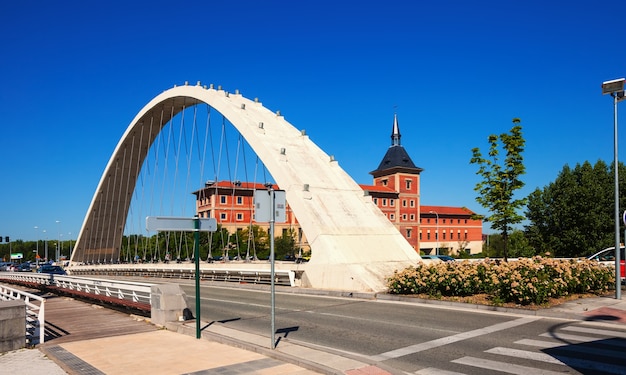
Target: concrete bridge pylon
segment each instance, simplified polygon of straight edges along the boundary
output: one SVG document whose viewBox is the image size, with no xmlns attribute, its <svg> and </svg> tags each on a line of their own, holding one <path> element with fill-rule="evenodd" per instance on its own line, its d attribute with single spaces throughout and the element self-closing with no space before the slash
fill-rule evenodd
<svg viewBox="0 0 626 375">
<path fill-rule="evenodd" d="M 163 124 L 190 105 L 206 103 L 226 117 L 245 139 L 274 178 L 277 185 L 286 192 L 286 199 L 307 238 L 311 248 L 311 261 L 298 265 L 304 272 L 302 286 L 325 289 L 380 292 L 386 289 L 386 278 L 392 275 L 394 270 L 403 269 L 420 261 L 420 257 L 399 232 L 358 185 L 339 165 L 338 161 L 324 152 L 302 131 L 298 130 L 278 113 L 273 113 L 256 100 L 250 100 L 237 93 L 230 93 L 220 89 L 198 85 L 177 86 L 158 95 L 139 111 L 120 140 L 103 173 L 83 223 L 72 257 L 72 262 L 82 262 L 95 252 L 104 253 L 114 259 L 119 256 L 123 230 L 130 203 L 125 203 L 123 187 L 135 187 L 140 167 Z M 155 118 L 161 119 L 155 132 Z"/>
</svg>

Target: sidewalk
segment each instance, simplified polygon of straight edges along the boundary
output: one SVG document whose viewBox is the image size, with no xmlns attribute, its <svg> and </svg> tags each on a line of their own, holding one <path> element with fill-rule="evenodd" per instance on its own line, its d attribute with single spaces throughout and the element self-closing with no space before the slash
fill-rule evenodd
<svg viewBox="0 0 626 375">
<path fill-rule="evenodd" d="M 212 324 L 204 329 L 200 340 L 195 338 L 195 321 L 182 323 L 170 323 L 162 330 L 55 344 L 53 340 L 37 349 L 25 349 L 0 355 L 0 367 L 4 373 L 31 375 L 49 374 L 53 375 L 70 374 L 196 374 L 293 374 L 297 375 L 316 374 L 376 375 L 403 374 L 402 372 L 357 356 L 327 348 L 317 347 L 281 340 L 274 351 L 270 347 L 267 337 L 234 330 L 220 324 Z M 534 311 L 510 309 L 501 309 L 485 306 L 457 304 L 461 308 L 492 310 L 557 318 L 605 322 L 611 324 L 626 325 L 626 301 L 607 297 L 592 297 L 569 302 L 553 308 Z"/>
</svg>

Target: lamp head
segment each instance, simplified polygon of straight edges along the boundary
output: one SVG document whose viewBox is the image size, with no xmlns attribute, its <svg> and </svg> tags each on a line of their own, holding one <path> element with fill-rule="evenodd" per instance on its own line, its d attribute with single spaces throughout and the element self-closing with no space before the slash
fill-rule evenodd
<svg viewBox="0 0 626 375">
<path fill-rule="evenodd" d="M 603 95 L 607 94 L 611 94 L 619 92 L 623 92 L 624 90 L 626 80 L 625 78 L 622 78 L 613 80 L 609 81 L 606 81 L 602 83 L 602 93 Z"/>
</svg>

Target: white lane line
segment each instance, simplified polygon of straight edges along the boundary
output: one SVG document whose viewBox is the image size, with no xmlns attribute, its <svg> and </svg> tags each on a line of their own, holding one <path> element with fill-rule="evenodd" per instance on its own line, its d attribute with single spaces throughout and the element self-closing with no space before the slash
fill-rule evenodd
<svg viewBox="0 0 626 375">
<path fill-rule="evenodd" d="M 520 375 L 563 375 L 563 372 L 558 372 L 540 369 L 526 366 L 522 366 L 509 363 L 490 360 L 467 356 L 451 361 L 454 363 L 466 365 L 486 369 L 495 370 L 504 373 Z"/>
<path fill-rule="evenodd" d="M 605 335 L 618 338 L 626 338 L 626 332 L 620 331 L 609 330 L 588 328 L 575 326 L 567 326 L 562 328 L 562 330 L 578 332 L 584 333 L 588 333 L 601 335 Z"/>
<path fill-rule="evenodd" d="M 509 356 L 522 359 L 538 361 L 555 364 L 564 365 L 565 364 L 552 356 L 544 353 L 535 352 L 523 350 L 509 348 L 499 347 L 495 347 L 484 352 L 488 353 Z"/>
<path fill-rule="evenodd" d="M 414 373 L 417 375 L 466 375 L 465 373 L 461 373 L 452 371 L 448 371 L 430 367 L 428 368 L 424 368 Z"/>
<path fill-rule="evenodd" d="M 382 361 L 416 353 L 442 346 L 456 342 L 469 339 L 488 334 L 530 323 L 541 319 L 541 317 L 525 317 L 514 320 L 505 322 L 482 328 L 449 336 L 434 340 L 397 349 L 376 355 L 370 358 L 376 361 Z"/>
</svg>

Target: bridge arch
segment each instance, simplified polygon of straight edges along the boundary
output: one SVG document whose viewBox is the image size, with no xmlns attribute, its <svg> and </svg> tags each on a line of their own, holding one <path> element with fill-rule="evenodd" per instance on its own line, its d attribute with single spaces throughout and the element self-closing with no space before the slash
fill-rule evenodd
<svg viewBox="0 0 626 375">
<path fill-rule="evenodd" d="M 280 188 L 285 190 L 287 200 L 309 242 L 312 253 L 311 261 L 301 267 L 304 271 L 303 282 L 306 286 L 329 289 L 380 291 L 385 289 L 385 278 L 395 270 L 404 268 L 419 261 L 419 256 L 358 185 L 339 165 L 337 161 L 321 150 L 303 131 L 299 131 L 279 114 L 271 112 L 259 102 L 247 99 L 240 94 L 198 85 L 177 86 L 158 95 L 142 108 L 130 124 L 117 145 L 103 173 L 84 220 L 71 260 L 73 262 L 84 262 L 92 253 L 105 254 L 114 260 L 119 257 L 123 233 L 131 199 L 128 192 L 134 190 L 141 168 L 151 146 L 164 125 L 185 108 L 205 102 L 227 118 L 245 139 L 267 168 Z"/>
</svg>

